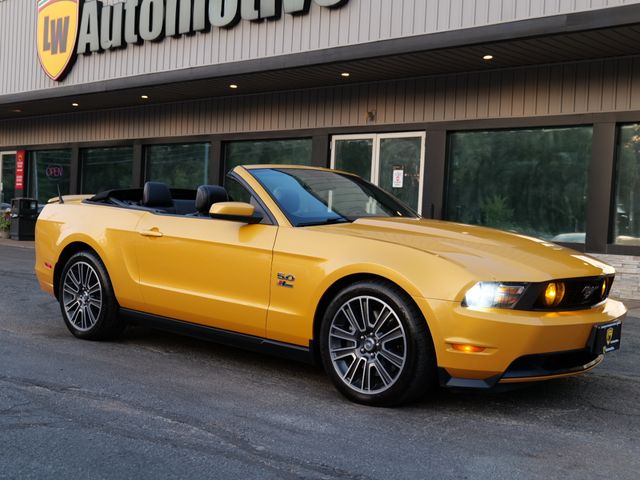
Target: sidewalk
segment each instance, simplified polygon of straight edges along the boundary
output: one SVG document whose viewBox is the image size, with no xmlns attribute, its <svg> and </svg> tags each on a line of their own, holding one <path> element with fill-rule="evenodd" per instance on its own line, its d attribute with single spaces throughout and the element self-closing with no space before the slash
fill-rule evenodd
<svg viewBox="0 0 640 480">
<path fill-rule="evenodd" d="M 0 239 L 0 247 L 7 246 L 9 246 L 21 248 L 28 248 L 33 249 L 36 242 L 32 241 L 21 241 L 6 239 Z"/>
<path fill-rule="evenodd" d="M 623 304 L 624 303 L 628 310 L 628 317 L 631 317 L 640 318 L 640 300 L 622 300 Z"/>
</svg>

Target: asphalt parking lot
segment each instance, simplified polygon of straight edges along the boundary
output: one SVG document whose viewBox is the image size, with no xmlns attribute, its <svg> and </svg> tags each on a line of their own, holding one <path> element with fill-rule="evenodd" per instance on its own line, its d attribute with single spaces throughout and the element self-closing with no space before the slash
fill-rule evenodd
<svg viewBox="0 0 640 480">
<path fill-rule="evenodd" d="M 395 409 L 372 409 L 344 401 L 318 368 L 139 328 L 130 328 L 118 342 L 98 343 L 75 340 L 64 327 L 56 301 L 39 290 L 33 272 L 33 249 L 0 244 L 0 478 L 134 478 L 399 479 L 458 478 L 581 479 L 600 478 L 637 479 L 640 468 L 640 319 L 629 317 L 624 327 L 622 350 L 610 356 L 601 367 L 581 377 L 560 380 L 513 392 L 496 394 L 440 392 L 416 405 Z"/>
</svg>

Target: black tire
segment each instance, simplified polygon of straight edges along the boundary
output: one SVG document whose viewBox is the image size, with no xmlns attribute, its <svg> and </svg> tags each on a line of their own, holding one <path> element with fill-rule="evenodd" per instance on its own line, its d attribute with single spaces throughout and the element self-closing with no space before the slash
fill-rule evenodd
<svg viewBox="0 0 640 480">
<path fill-rule="evenodd" d="M 65 324 L 71 333 L 78 338 L 89 340 L 108 340 L 118 337 L 122 332 L 125 325 L 119 314 L 119 308 L 109 276 L 103 263 L 97 255 L 89 251 L 82 251 L 73 255 L 66 263 L 61 273 L 58 292 L 60 307 Z"/>
<path fill-rule="evenodd" d="M 339 292 L 324 311 L 319 333 L 319 346 L 324 369 L 338 390 L 352 401 L 371 406 L 389 407 L 412 402 L 424 396 L 428 391 L 437 387 L 436 376 L 437 367 L 433 343 L 425 320 L 418 308 L 403 290 L 383 280 L 367 280 L 355 283 Z M 354 310 L 359 310 L 359 316 Z"/>
</svg>

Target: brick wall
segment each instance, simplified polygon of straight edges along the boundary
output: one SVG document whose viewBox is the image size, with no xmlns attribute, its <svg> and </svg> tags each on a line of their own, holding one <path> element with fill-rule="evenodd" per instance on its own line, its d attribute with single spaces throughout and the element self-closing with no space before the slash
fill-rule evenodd
<svg viewBox="0 0 640 480">
<path fill-rule="evenodd" d="M 589 254 L 615 267 L 616 271 L 616 278 L 611 295 L 616 298 L 640 300 L 640 257 L 634 256 L 615 255 L 593 254 Z"/>
</svg>

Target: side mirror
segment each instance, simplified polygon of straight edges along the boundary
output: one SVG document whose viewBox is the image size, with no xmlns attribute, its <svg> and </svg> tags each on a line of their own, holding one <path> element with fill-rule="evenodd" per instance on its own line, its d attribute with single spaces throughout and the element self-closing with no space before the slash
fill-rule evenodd
<svg viewBox="0 0 640 480">
<path fill-rule="evenodd" d="M 253 224 L 259 223 L 262 219 L 262 215 L 255 213 L 255 207 L 249 203 L 239 202 L 220 202 L 212 205 L 210 212 L 210 216 L 214 219 L 225 220 Z"/>
</svg>

